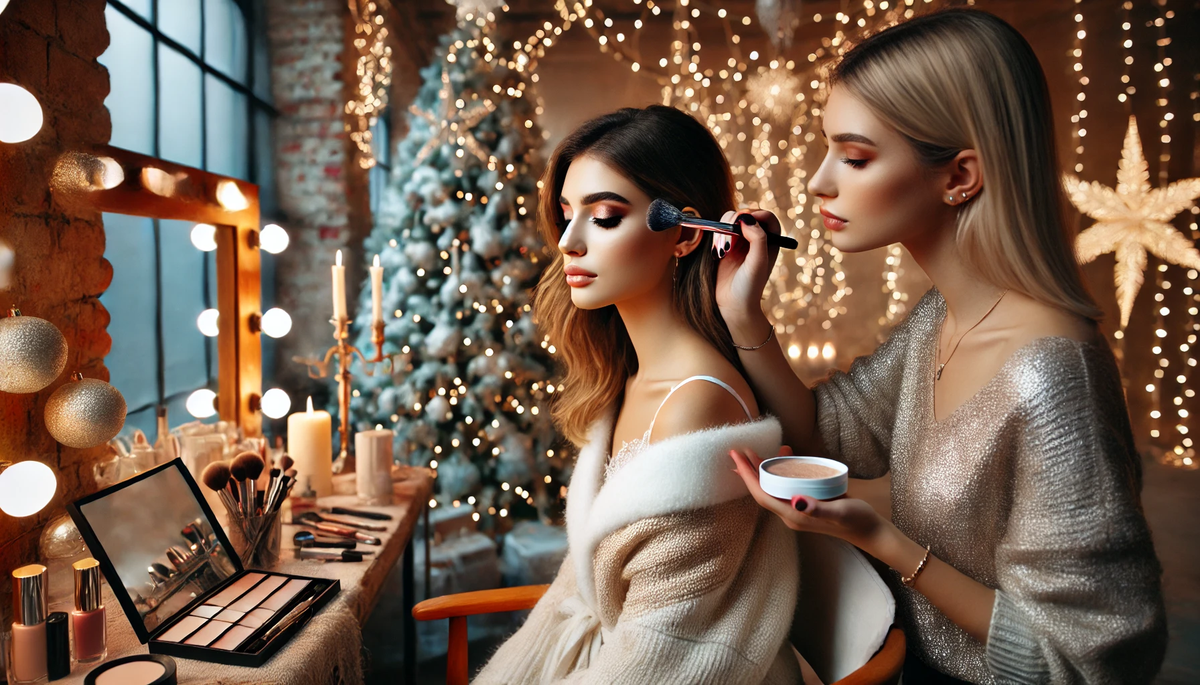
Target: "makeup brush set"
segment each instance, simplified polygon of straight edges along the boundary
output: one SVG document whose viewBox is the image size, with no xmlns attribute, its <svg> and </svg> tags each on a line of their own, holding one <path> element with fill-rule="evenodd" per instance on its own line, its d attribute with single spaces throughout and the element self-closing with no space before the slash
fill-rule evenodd
<svg viewBox="0 0 1200 685">
<path fill-rule="evenodd" d="M 374 551 L 358 549 L 358 543 L 378 547 L 382 542 L 380 538 L 369 533 L 387 531 L 387 526 L 381 522 L 393 518 L 387 514 L 336 507 L 329 509 L 322 508 L 300 511 L 293 507 L 291 524 L 305 528 L 293 535 L 297 558 L 331 561 L 360 561 Z"/>
<path fill-rule="evenodd" d="M 280 508 L 289 495 L 296 482 L 296 473 L 291 456 L 280 454 L 277 464 L 267 471 L 267 461 L 263 454 L 248 451 L 240 454 L 229 462 L 213 462 L 204 469 L 201 479 L 205 486 L 217 494 L 227 513 L 231 536 L 243 563 L 250 567 L 269 567 L 279 560 Z M 264 470 L 268 474 L 262 486 Z"/>
</svg>

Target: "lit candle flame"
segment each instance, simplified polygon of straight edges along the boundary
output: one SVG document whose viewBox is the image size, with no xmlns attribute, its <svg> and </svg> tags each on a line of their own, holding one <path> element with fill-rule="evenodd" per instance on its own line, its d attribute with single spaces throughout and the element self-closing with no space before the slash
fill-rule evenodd
<svg viewBox="0 0 1200 685">
<path fill-rule="evenodd" d="M 342 252 L 340 249 L 336 252 L 335 263 L 338 266 L 342 266 Z"/>
<path fill-rule="evenodd" d="M 380 255 L 376 254 L 373 261 L 373 266 L 378 267 L 380 266 Z"/>
<path fill-rule="evenodd" d="M 313 414 L 314 412 L 313 401 L 310 395 L 307 400 L 307 414 Z"/>
</svg>

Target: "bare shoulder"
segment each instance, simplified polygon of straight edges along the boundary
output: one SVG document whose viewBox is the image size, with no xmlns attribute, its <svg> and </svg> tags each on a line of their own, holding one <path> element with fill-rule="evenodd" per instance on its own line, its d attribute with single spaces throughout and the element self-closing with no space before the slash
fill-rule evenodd
<svg viewBox="0 0 1200 685">
<path fill-rule="evenodd" d="M 721 385 L 700 379 L 690 381 L 678 388 L 662 406 L 655 421 L 652 441 L 723 425 L 747 422 L 758 416 L 758 411 L 754 396 L 747 383 L 730 364 L 729 370 L 706 374 L 725 382 L 737 392 L 737 398 Z M 747 405 L 745 410 L 738 397 Z M 749 418 L 746 409 L 751 413 Z"/>
</svg>

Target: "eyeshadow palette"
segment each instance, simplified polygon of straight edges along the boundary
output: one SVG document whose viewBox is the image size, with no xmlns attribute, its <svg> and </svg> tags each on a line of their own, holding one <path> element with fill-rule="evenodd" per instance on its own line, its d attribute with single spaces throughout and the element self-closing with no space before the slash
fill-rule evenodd
<svg viewBox="0 0 1200 685">
<path fill-rule="evenodd" d="M 99 560 L 105 576 L 142 643 L 149 643 L 149 652 L 235 665 L 260 666 L 306 624 L 308 619 L 341 589 L 338 580 L 304 577 L 264 570 L 245 570 L 225 534 L 182 462 L 177 459 L 71 504 L 68 508 L 93 556 Z"/>
</svg>

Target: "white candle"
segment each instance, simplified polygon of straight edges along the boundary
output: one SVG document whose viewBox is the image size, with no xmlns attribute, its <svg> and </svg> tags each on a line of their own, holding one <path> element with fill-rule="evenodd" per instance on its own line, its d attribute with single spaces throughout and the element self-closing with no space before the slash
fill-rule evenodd
<svg viewBox="0 0 1200 685">
<path fill-rule="evenodd" d="M 333 312 L 333 320 L 340 321 L 347 319 L 347 314 L 345 290 L 345 268 L 342 264 L 342 253 L 339 249 L 336 254 L 335 265 L 332 266 L 332 293 L 334 313 Z"/>
<path fill-rule="evenodd" d="M 375 430 L 356 432 L 355 440 L 356 482 L 358 498 L 362 503 L 372 505 L 390 504 L 392 500 L 391 468 L 393 463 L 393 431 L 378 426 Z"/>
<path fill-rule="evenodd" d="M 323 411 L 314 411 L 311 397 L 309 397 L 306 411 L 291 414 L 288 418 L 288 453 L 294 461 L 294 467 L 297 472 L 298 488 L 303 488 L 306 478 L 318 496 L 332 495 L 332 425 L 330 413 Z M 302 492 L 297 488 L 296 493 Z"/>
<path fill-rule="evenodd" d="M 380 258 L 378 254 L 374 257 L 373 266 L 369 267 L 372 292 L 372 323 L 380 323 L 383 321 L 382 298 L 382 289 L 383 269 L 380 265 Z"/>
</svg>

